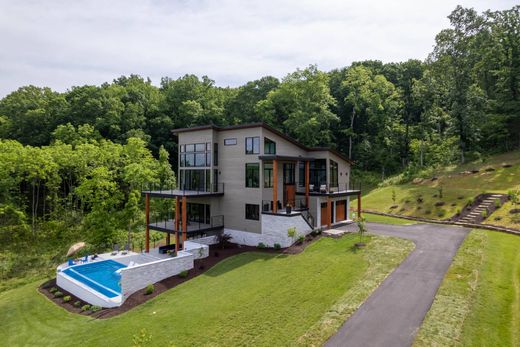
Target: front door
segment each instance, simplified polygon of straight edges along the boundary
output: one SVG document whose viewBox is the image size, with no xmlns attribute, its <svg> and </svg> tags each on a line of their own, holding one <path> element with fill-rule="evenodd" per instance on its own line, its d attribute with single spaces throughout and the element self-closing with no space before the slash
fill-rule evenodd
<svg viewBox="0 0 520 347">
<path fill-rule="evenodd" d="M 342 221 L 346 219 L 345 217 L 346 207 L 346 201 L 344 200 L 340 200 L 342 201 L 336 201 L 336 221 Z"/>
<path fill-rule="evenodd" d="M 295 205 L 295 191 L 296 193 L 295 185 L 293 184 L 287 184 L 285 185 L 284 186 L 284 203 L 287 207 L 287 204 L 289 204 L 293 207 L 297 207 Z"/>
</svg>

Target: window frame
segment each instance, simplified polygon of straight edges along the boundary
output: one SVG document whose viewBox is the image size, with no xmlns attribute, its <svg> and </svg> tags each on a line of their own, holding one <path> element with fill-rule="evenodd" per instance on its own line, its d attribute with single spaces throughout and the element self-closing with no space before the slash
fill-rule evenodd
<svg viewBox="0 0 520 347">
<path fill-rule="evenodd" d="M 276 142 L 266 137 L 264 137 L 264 154 L 276 155 Z"/>
<path fill-rule="evenodd" d="M 245 154 L 247 155 L 251 155 L 260 154 L 260 137 L 258 136 L 254 136 L 252 137 L 246 137 L 245 140 Z M 248 149 L 249 145 L 251 145 L 251 149 Z"/>
<path fill-rule="evenodd" d="M 263 167 L 264 172 L 263 177 L 263 187 L 266 188 L 273 188 L 273 183 L 274 179 L 273 178 L 274 174 L 273 169 L 273 164 L 271 163 L 264 163 L 264 169 Z M 266 184 L 267 183 L 266 179 L 269 178 L 269 182 L 270 183 Z"/>
<path fill-rule="evenodd" d="M 245 187 L 248 188 L 260 188 L 260 163 L 246 163 L 245 166 Z M 251 170 L 254 173 L 255 170 L 257 174 L 257 178 L 253 177 L 251 180 L 252 184 L 251 186 L 247 185 L 249 184 L 249 174 Z M 255 186 L 255 182 L 256 180 L 256 184 Z M 256 169 L 253 168 L 256 167 Z"/>
<path fill-rule="evenodd" d="M 237 145 L 237 138 L 228 138 L 224 139 L 224 146 L 230 146 Z"/>
</svg>

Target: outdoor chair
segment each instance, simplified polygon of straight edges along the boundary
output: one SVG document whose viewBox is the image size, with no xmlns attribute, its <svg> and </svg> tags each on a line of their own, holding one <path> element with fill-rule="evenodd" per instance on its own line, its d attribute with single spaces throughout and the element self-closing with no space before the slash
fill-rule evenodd
<svg viewBox="0 0 520 347">
<path fill-rule="evenodd" d="M 327 192 L 327 188 L 326 185 L 320 185 L 320 191 L 321 193 L 325 193 Z"/>
<path fill-rule="evenodd" d="M 90 256 L 86 255 L 85 256 L 82 260 L 82 263 L 87 263 L 88 261 L 88 257 Z"/>
<path fill-rule="evenodd" d="M 125 243 L 125 247 L 123 252 L 121 253 L 124 255 L 128 254 L 130 247 L 131 246 L 127 243 L 126 245 Z"/>
<path fill-rule="evenodd" d="M 314 184 L 309 184 L 309 191 L 312 191 L 310 192 L 314 191 Z"/>
<path fill-rule="evenodd" d="M 72 266 L 76 264 L 75 263 L 73 259 L 68 259 L 68 266 Z"/>
<path fill-rule="evenodd" d="M 113 253 L 112 251 L 111 255 L 114 256 L 118 254 L 120 249 L 119 248 L 119 244 L 115 244 L 113 248 Z"/>
</svg>

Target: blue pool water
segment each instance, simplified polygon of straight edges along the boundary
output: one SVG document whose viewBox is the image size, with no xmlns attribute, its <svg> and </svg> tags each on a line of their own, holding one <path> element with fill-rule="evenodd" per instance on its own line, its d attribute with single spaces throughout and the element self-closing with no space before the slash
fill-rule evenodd
<svg viewBox="0 0 520 347">
<path fill-rule="evenodd" d="M 105 260 L 102 261 L 73 266 L 63 270 L 63 273 L 77 280 L 109 298 L 115 297 L 121 294 L 120 281 L 121 276 L 115 272 L 119 269 L 124 268 L 127 266 L 113 260 Z"/>
</svg>

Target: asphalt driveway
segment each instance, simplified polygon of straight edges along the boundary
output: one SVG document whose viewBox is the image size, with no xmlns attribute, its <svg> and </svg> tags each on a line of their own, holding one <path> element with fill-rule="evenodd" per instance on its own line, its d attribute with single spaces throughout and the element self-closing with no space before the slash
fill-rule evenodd
<svg viewBox="0 0 520 347">
<path fill-rule="evenodd" d="M 362 305 L 343 325 L 336 334 L 329 339 L 325 345 L 329 347 L 336 346 L 372 346 L 398 347 L 411 345 L 420 326 L 433 301 L 434 297 L 453 258 L 469 230 L 465 228 L 430 224 L 404 225 L 388 225 L 372 223 L 367 223 L 369 231 L 374 234 L 393 236 L 411 240 L 416 244 L 416 248 L 409 255 L 385 280 Z M 358 230 L 354 224 L 342 228 L 352 230 Z"/>
</svg>

